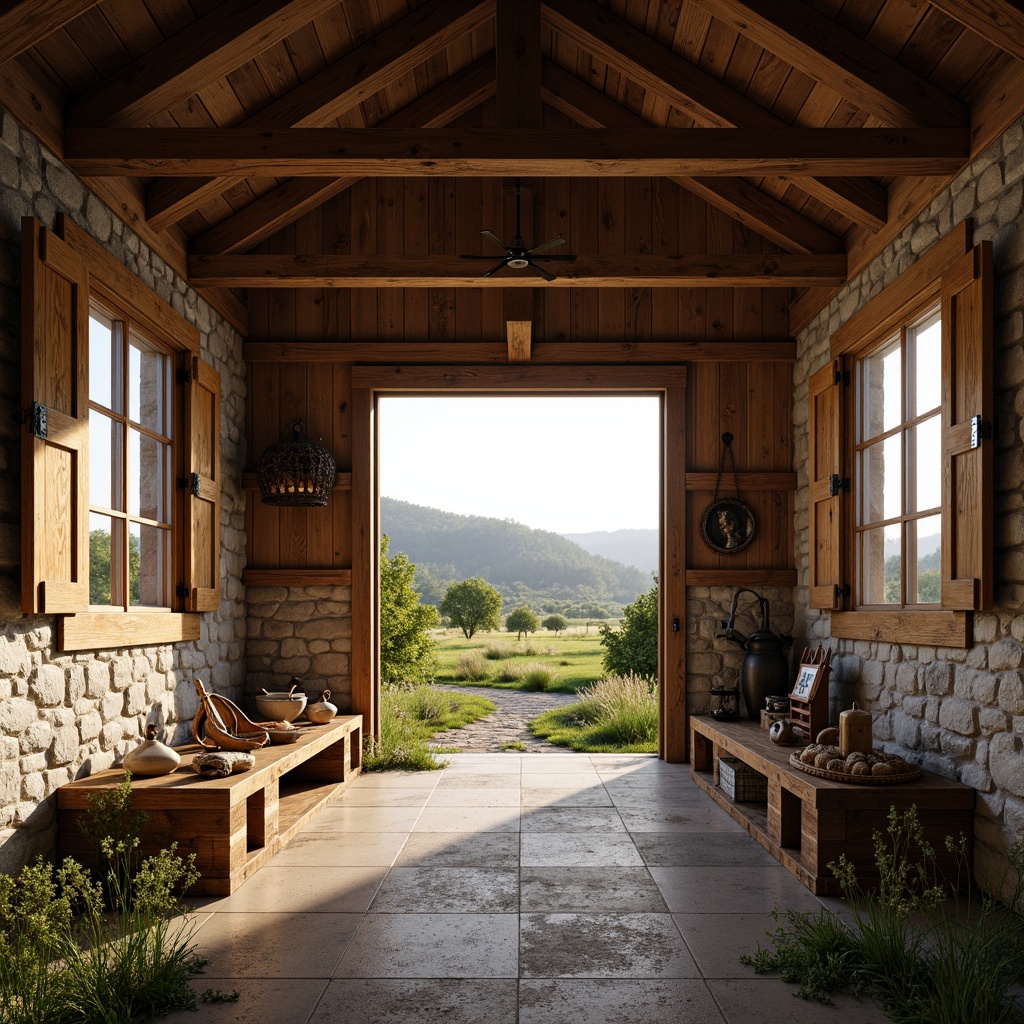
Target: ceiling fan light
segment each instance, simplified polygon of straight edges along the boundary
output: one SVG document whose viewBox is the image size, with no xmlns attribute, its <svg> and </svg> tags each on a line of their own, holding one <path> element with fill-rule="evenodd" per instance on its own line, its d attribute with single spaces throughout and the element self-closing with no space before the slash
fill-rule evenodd
<svg viewBox="0 0 1024 1024">
<path fill-rule="evenodd" d="M 521 257 L 515 257 L 507 260 L 507 266 L 517 269 L 521 269 L 526 268 L 529 264 L 529 260 Z"/>
</svg>

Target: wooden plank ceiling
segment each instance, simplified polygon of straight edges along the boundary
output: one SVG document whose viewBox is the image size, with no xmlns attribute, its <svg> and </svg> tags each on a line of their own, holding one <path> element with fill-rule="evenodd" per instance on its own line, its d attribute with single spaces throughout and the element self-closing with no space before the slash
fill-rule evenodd
<svg viewBox="0 0 1024 1024">
<path fill-rule="evenodd" d="M 477 287 L 765 287 L 785 289 L 807 313 L 882 245 L 1024 107 L 1024 15 L 1005 0 L 398 0 L 22 0 L 0 7 L 0 74 L 58 105 L 57 145 L 66 161 L 104 196 L 136 208 L 139 227 L 180 254 L 196 287 L 211 289 Z M 545 184 L 554 178 L 662 177 L 723 212 L 756 239 L 748 252 L 682 251 L 656 255 L 643 241 L 619 252 L 577 251 L 577 261 L 545 264 L 558 278 L 549 284 L 526 268 L 480 277 L 490 264 L 461 261 L 459 251 L 397 248 L 368 257 L 281 247 L 289 226 L 367 177 L 501 177 L 503 187 L 480 192 L 497 205 L 481 214 L 509 242 L 512 181 L 520 176 L 531 195 L 523 230 L 526 247 L 543 240 Z M 473 254 L 502 256 L 485 236 Z"/>
</svg>

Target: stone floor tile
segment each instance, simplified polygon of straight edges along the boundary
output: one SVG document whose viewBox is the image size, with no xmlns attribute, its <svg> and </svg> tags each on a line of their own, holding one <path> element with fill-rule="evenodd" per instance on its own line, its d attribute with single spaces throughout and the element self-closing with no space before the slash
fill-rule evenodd
<svg viewBox="0 0 1024 1024">
<path fill-rule="evenodd" d="M 829 1005 L 794 998 L 795 986 L 782 983 L 778 978 L 764 976 L 748 980 L 711 980 L 706 983 L 722 1010 L 728 1024 L 841 1024 L 887 1024 L 888 1019 L 876 1005 L 867 1000 L 857 1000 L 847 996 L 835 996 Z"/>
<path fill-rule="evenodd" d="M 456 979 L 445 977 L 426 979 L 336 979 L 331 982 L 308 1024 L 341 1024 L 344 1020 L 360 1024 L 451 1024 L 517 1024 L 517 982 L 513 979 Z"/>
<path fill-rule="evenodd" d="M 695 962 L 670 915 L 635 913 L 523 913 L 520 918 L 520 976 L 524 978 L 699 978 Z"/>
<path fill-rule="evenodd" d="M 331 806 L 338 807 L 423 807 L 436 791 L 423 788 L 350 787 L 345 793 L 333 800 Z"/>
<path fill-rule="evenodd" d="M 538 806 L 567 807 L 598 806 L 612 807 L 613 802 L 603 786 L 588 786 L 580 789 L 553 789 L 534 787 L 529 787 L 521 789 L 521 800 L 523 808 Z"/>
<path fill-rule="evenodd" d="M 546 868 L 524 868 L 520 872 L 520 909 L 524 912 L 557 912 L 666 913 L 667 909 L 664 899 L 646 868 L 632 867 L 618 867 L 613 872 L 604 867 Z"/>
<path fill-rule="evenodd" d="M 520 828 L 520 812 L 518 807 L 445 807 L 429 806 L 421 812 L 412 832 L 518 832 Z"/>
<path fill-rule="evenodd" d="M 238 978 L 330 978 L 364 917 L 360 914 L 293 913 L 248 913 L 221 912 L 210 915 L 195 935 L 197 952 L 210 961 L 207 971 L 210 976 Z"/>
<path fill-rule="evenodd" d="M 330 983 L 325 979 L 288 978 L 221 977 L 206 973 L 192 980 L 190 984 L 197 994 L 197 1011 L 181 1011 L 159 1018 L 161 1024 L 306 1024 Z M 218 1003 L 203 1003 L 199 997 L 208 990 L 228 994 L 238 992 L 238 1002 Z"/>
<path fill-rule="evenodd" d="M 522 833 L 520 860 L 522 867 L 562 867 L 571 868 L 579 866 L 642 866 L 642 859 L 628 835 L 592 833 L 574 834 L 544 833 Z"/>
<path fill-rule="evenodd" d="M 545 979 L 521 981 L 519 998 L 519 1024 L 621 1024 L 632 1021 L 641 1021 L 645 1024 L 723 1024 L 724 1020 L 704 982 L 696 979 Z"/>
<path fill-rule="evenodd" d="M 333 866 L 329 868 L 316 864 L 305 866 L 284 865 L 276 858 L 262 868 L 230 896 L 216 899 L 205 906 L 203 910 L 219 912 L 346 913 L 362 913 L 366 911 L 388 872 L 387 866 Z"/>
<path fill-rule="evenodd" d="M 546 807 L 523 807 L 521 814 L 521 832 L 587 833 L 592 832 L 625 832 L 626 830 L 618 813 L 614 808 L 598 807 Z"/>
<path fill-rule="evenodd" d="M 367 772 L 360 774 L 353 787 L 361 789 L 370 788 L 404 788 L 433 789 L 438 783 L 443 773 L 439 771 L 426 771 L 422 772 L 406 771 L 388 771 L 384 772 Z"/>
<path fill-rule="evenodd" d="M 348 806 L 333 804 L 315 817 L 303 831 L 305 835 L 324 832 L 337 833 L 409 833 L 422 813 L 422 805 L 410 807 Z"/>
<path fill-rule="evenodd" d="M 437 789 L 467 788 L 478 789 L 496 786 L 500 788 L 519 785 L 521 776 L 518 772 L 513 775 L 498 774 L 487 772 L 466 771 L 462 772 L 451 772 L 444 770 Z"/>
<path fill-rule="evenodd" d="M 370 908 L 373 913 L 461 914 L 466 913 L 516 913 L 519 908 L 519 872 L 514 868 L 444 867 L 392 867 Z"/>
<path fill-rule="evenodd" d="M 745 832 L 731 833 L 721 833 L 635 832 L 632 838 L 645 863 L 654 866 L 728 866 L 752 868 L 777 866 L 777 861 Z"/>
<path fill-rule="evenodd" d="M 782 866 L 777 864 L 770 867 L 753 870 L 739 870 L 734 867 L 649 867 L 672 913 L 735 913 L 739 914 L 768 913 L 776 906 L 786 909 L 817 911 L 821 906 L 816 897 Z"/>
<path fill-rule="evenodd" d="M 518 916 L 514 914 L 370 914 L 364 917 L 335 974 L 336 978 L 516 978 L 518 974 Z"/>
<path fill-rule="evenodd" d="M 708 806 L 697 804 L 662 805 L 657 803 L 632 806 L 623 806 L 619 808 L 622 819 L 629 832 L 680 832 L 684 833 L 733 832 L 743 831 L 741 826 L 719 808 L 708 801 Z"/>
<path fill-rule="evenodd" d="M 278 866 L 303 866 L 312 869 L 329 868 L 339 866 L 390 866 L 401 851 L 408 837 L 408 833 L 313 832 L 307 831 L 301 833 L 288 843 L 286 847 L 274 857 L 271 863 Z"/>
<path fill-rule="evenodd" d="M 520 807 L 521 793 L 517 778 L 515 786 L 509 785 L 507 780 L 499 779 L 493 785 L 478 787 L 440 787 L 434 790 L 427 802 L 427 807 L 455 807 L 459 806 L 478 807 Z"/>
<path fill-rule="evenodd" d="M 522 778 L 522 786 L 524 790 L 531 789 L 576 790 L 591 788 L 601 788 L 602 784 L 600 777 L 594 772 L 574 770 L 568 770 L 560 772 L 550 770 L 541 772 L 524 772 Z"/>
<path fill-rule="evenodd" d="M 407 842 L 395 862 L 396 866 L 408 866 L 421 865 L 515 868 L 519 865 L 520 833 L 478 832 L 454 832 L 438 833 L 418 832 L 410 835 Z"/>
<path fill-rule="evenodd" d="M 778 925 L 769 913 L 724 913 L 673 914 L 674 919 L 705 978 L 749 980 L 754 977 L 753 969 L 739 962 L 741 954 L 754 954 L 759 946 L 771 946 L 766 933 L 774 931 Z"/>
</svg>

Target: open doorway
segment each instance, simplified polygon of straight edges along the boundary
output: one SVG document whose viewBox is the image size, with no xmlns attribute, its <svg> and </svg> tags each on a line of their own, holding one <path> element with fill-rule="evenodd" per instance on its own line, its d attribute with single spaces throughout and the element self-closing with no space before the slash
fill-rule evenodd
<svg viewBox="0 0 1024 1024">
<path fill-rule="evenodd" d="M 378 544 L 381 533 L 380 506 L 381 403 L 396 395 L 438 396 L 471 395 L 647 396 L 656 403 L 657 436 L 650 442 L 657 448 L 659 555 L 659 755 L 670 761 L 686 759 L 685 662 L 684 632 L 679 626 L 686 606 L 682 570 L 685 509 L 683 476 L 685 367 L 677 366 L 559 367 L 538 365 L 472 367 L 353 367 L 353 566 L 363 570 L 353 572 L 353 706 L 365 714 L 375 731 L 379 726 Z M 608 483 L 614 487 L 617 467 L 611 463 L 600 467 Z M 424 459 L 441 473 L 445 466 L 425 452 Z"/>
<path fill-rule="evenodd" d="M 381 564 L 380 667 L 382 684 L 432 681 L 460 702 L 475 694 L 499 708 L 479 724 L 445 734 L 437 742 L 471 750 L 619 751 L 652 752 L 657 749 L 657 702 L 649 684 L 657 677 L 657 575 L 659 567 L 660 399 L 655 395 L 398 395 L 383 395 L 378 403 L 380 528 L 389 550 Z M 421 707 L 441 707 L 430 694 L 389 691 L 384 704 L 408 702 L 403 721 Z M 415 565 L 413 587 L 425 607 L 412 606 L 409 589 L 396 590 L 397 580 Z M 533 734 L 525 723 L 544 712 L 542 731 L 556 746 Z M 427 635 L 428 611 L 436 608 L 440 620 Z M 578 701 L 590 694 L 584 723 Z"/>
</svg>

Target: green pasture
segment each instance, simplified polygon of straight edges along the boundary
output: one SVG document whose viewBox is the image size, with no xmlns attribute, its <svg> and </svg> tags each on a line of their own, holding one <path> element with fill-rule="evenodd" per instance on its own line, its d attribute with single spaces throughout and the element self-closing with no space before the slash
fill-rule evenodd
<svg viewBox="0 0 1024 1024">
<path fill-rule="evenodd" d="M 559 635 L 543 630 L 517 641 L 515 634 L 503 630 L 478 633 L 469 641 L 457 629 L 435 633 L 437 660 L 435 682 L 514 689 L 529 689 L 527 685 L 517 682 L 502 682 L 500 677 L 512 675 L 517 664 L 542 665 L 551 672 L 551 682 L 543 687 L 548 692 L 571 693 L 605 676 L 602 663 L 604 652 L 596 626 L 591 625 L 588 633 L 570 632 Z M 468 655 L 485 675 L 477 679 L 459 678 L 460 663 Z"/>
</svg>

